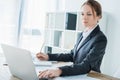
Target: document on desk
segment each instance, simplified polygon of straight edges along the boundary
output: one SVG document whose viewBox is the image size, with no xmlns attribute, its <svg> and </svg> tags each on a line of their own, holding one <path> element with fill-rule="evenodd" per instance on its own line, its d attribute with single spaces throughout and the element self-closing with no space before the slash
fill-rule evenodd
<svg viewBox="0 0 120 80">
<path fill-rule="evenodd" d="M 87 74 L 83 75 L 71 76 L 61 77 L 57 77 L 53 80 L 99 80 L 101 79 L 94 78 L 87 76 Z"/>
<path fill-rule="evenodd" d="M 32 62 L 36 65 L 34 66 L 52 66 L 52 62 L 48 61 L 34 61 Z"/>
<path fill-rule="evenodd" d="M 47 66 L 51 67 L 53 63 L 58 62 L 56 61 L 42 61 L 37 59 L 36 57 L 32 56 L 34 65 L 37 66 Z"/>
</svg>

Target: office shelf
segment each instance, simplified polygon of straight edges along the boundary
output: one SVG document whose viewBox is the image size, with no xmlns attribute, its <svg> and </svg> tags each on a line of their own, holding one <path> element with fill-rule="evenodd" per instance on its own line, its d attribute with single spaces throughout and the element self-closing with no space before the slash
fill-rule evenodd
<svg viewBox="0 0 120 80">
<path fill-rule="evenodd" d="M 45 45 L 44 49 L 46 53 L 54 53 L 69 52 L 74 46 L 76 42 L 79 37 L 80 34 L 84 29 L 83 25 L 82 27 L 81 18 L 81 13 L 79 12 L 48 12 L 46 15 L 46 21 L 45 36 Z M 107 20 L 107 16 L 106 13 L 103 13 L 102 20 L 100 20 L 100 26 L 102 29 L 105 34 Z"/>
</svg>

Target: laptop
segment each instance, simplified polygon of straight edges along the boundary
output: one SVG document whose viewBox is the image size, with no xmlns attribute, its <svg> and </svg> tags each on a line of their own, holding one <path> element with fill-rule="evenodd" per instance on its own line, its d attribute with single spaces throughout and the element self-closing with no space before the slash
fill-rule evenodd
<svg viewBox="0 0 120 80">
<path fill-rule="evenodd" d="M 30 51 L 28 51 L 24 49 L 22 49 L 8 45 L 4 44 L 1 44 L 1 46 L 5 55 L 6 59 L 6 60 L 8 64 L 9 69 L 12 75 L 23 80 L 48 80 L 46 79 L 39 79 L 36 72 L 35 67 L 34 63 L 33 65 L 32 57 Z"/>
</svg>

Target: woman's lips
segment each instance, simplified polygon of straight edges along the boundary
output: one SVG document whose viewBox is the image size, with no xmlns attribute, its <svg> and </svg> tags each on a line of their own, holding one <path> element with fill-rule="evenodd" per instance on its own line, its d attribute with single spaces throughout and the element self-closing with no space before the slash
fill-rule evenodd
<svg viewBox="0 0 120 80">
<path fill-rule="evenodd" d="M 89 23 L 85 21 L 82 23 L 86 24 Z"/>
</svg>

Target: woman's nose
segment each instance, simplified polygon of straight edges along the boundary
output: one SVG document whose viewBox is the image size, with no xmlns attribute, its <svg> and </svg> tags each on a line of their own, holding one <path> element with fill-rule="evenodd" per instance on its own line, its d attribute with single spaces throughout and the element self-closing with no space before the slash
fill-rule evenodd
<svg viewBox="0 0 120 80">
<path fill-rule="evenodd" d="M 87 18 L 87 16 L 85 15 L 83 15 L 83 19 L 86 20 Z"/>
</svg>

